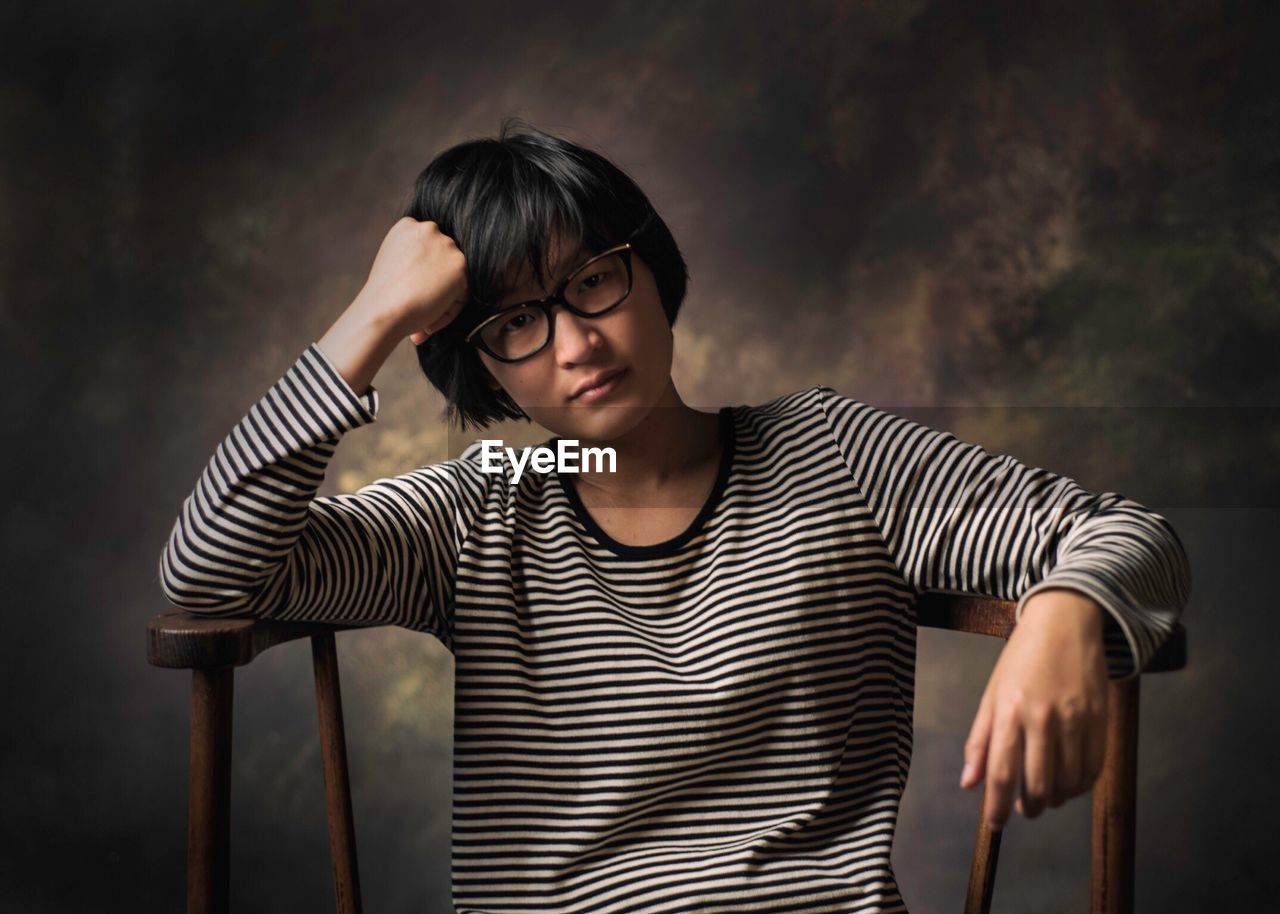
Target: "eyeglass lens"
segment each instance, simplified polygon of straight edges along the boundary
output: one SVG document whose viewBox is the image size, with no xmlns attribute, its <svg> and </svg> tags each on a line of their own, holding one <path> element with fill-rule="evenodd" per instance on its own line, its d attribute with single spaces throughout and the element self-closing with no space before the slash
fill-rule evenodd
<svg viewBox="0 0 1280 914">
<path fill-rule="evenodd" d="M 563 297 L 574 307 L 590 314 L 600 313 L 619 303 L 628 293 L 628 271 L 621 255 L 616 253 L 589 261 L 576 271 L 567 281 Z M 529 305 L 511 311 L 501 320 L 492 322 L 481 330 L 480 336 L 493 353 L 504 359 L 519 359 L 535 352 L 547 342 L 551 328 L 545 310 Z"/>
</svg>

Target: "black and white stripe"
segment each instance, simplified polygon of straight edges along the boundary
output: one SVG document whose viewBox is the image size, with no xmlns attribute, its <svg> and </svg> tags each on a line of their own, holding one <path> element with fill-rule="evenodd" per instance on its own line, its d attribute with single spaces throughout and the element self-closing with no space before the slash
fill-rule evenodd
<svg viewBox="0 0 1280 914">
<path fill-rule="evenodd" d="M 1072 480 L 962 441 L 948 432 L 935 430 L 868 406 L 823 387 L 827 414 L 847 463 L 863 491 L 897 565 L 913 590 L 976 593 L 1017 601 L 1017 619 L 1031 595 L 1052 587 L 1069 587 L 1085 592 L 1108 610 L 1105 629 L 1110 676 L 1119 679 L 1133 678 L 1167 637 L 1189 597 L 1191 576 L 1184 548 L 1168 520 L 1117 493 L 1091 494 Z"/>
<path fill-rule="evenodd" d="M 467 521 L 479 510 L 487 482 L 472 462 L 452 461 L 371 483 L 355 494 L 315 497 L 341 435 L 374 421 L 380 404 L 376 388 L 358 397 L 314 343 L 221 442 L 184 504 L 161 557 L 160 582 L 169 601 L 194 612 L 297 620 L 391 624 L 432 633 L 448 641 L 447 607 L 452 599 L 452 572 Z"/>
<path fill-rule="evenodd" d="M 457 458 L 327 498 L 314 495 L 340 436 L 377 416 L 377 391 L 358 397 L 314 343 L 221 444 L 185 504 L 160 558 L 160 583 L 171 602 L 197 612 L 398 625 L 440 637 L 455 657 L 453 883 L 456 914 L 743 912 L 905 912 L 890 864 L 891 842 L 911 754 L 916 594 L 931 588 L 1021 598 L 1050 585 L 1080 588 L 1107 607 L 1108 669 L 1124 677 L 1149 658 L 1185 603 L 1191 581 L 1184 552 L 1167 521 L 1117 494 L 1091 495 L 1071 482 L 817 387 L 719 413 L 727 445 L 712 495 L 689 529 L 666 543 L 637 548 L 616 542 L 591 519 L 566 478 L 527 472 L 516 486 L 479 470 L 478 444 Z"/>
</svg>

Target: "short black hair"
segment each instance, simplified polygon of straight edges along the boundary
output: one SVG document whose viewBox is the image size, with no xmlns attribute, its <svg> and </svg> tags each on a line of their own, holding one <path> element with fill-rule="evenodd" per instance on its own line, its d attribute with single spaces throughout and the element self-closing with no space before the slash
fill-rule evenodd
<svg viewBox="0 0 1280 914">
<path fill-rule="evenodd" d="M 465 257 L 471 297 L 457 317 L 417 347 L 418 360 L 428 380 L 447 398 L 446 421 L 456 421 L 464 432 L 470 423 L 480 429 L 505 418 L 530 420 L 504 390 L 491 388 L 476 348 L 462 342 L 465 334 L 510 291 L 507 284 L 527 261 L 539 286 L 544 285 L 551 239 L 561 234 L 570 252 L 580 246 L 594 252 L 628 240 L 652 272 L 669 325 L 674 325 L 689 283 L 686 264 L 669 229 L 636 183 L 603 155 L 587 147 L 536 129 L 518 117 L 504 118 L 497 137 L 465 141 L 438 154 L 417 177 L 412 197 L 403 214 L 420 221 L 434 221 L 442 233 L 452 238 Z"/>
</svg>

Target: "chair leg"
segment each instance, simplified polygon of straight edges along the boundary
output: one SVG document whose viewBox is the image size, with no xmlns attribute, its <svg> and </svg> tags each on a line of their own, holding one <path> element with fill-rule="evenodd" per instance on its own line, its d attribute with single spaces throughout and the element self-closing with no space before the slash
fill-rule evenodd
<svg viewBox="0 0 1280 914">
<path fill-rule="evenodd" d="M 1092 868 L 1091 914 L 1131 914 L 1134 907 L 1137 755 L 1137 736 L 1140 688 L 1138 678 L 1126 681 L 1110 683 L 1107 728 L 1107 745 L 1104 767 L 1093 789 Z"/>
<path fill-rule="evenodd" d="M 233 666 L 194 669 L 191 711 L 188 840 L 187 914 L 227 914 L 229 901 L 229 807 L 233 696 Z"/>
<path fill-rule="evenodd" d="M 991 906 L 1002 832 L 992 830 L 987 823 L 984 814 L 986 802 L 987 785 L 984 778 L 981 799 L 979 805 L 979 819 L 964 910 L 965 914 L 989 914 Z"/>
<path fill-rule="evenodd" d="M 359 881 L 354 828 L 335 638 L 332 632 L 311 636 L 312 650 L 331 849 L 337 909 L 338 914 L 360 914 L 362 905 Z"/>
</svg>

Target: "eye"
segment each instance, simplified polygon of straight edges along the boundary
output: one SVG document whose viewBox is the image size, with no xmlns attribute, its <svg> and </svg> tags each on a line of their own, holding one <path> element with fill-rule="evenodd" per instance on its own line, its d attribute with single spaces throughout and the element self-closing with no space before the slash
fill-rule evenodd
<svg viewBox="0 0 1280 914">
<path fill-rule="evenodd" d="M 580 281 L 580 286 L 586 289 L 591 289 L 597 287 L 609 275 L 609 271 L 605 270 L 600 270 L 588 276 Z"/>
<path fill-rule="evenodd" d="M 499 329 L 499 333 L 513 333 L 523 329 L 527 326 L 527 322 L 532 319 L 530 315 L 526 313 L 521 313 L 514 316 L 503 322 Z"/>
</svg>

